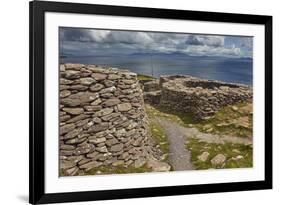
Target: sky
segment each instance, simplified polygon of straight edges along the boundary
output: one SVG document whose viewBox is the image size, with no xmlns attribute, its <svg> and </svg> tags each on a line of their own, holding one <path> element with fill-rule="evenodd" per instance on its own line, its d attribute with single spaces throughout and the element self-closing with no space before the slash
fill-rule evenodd
<svg viewBox="0 0 281 205">
<path fill-rule="evenodd" d="M 185 54 L 191 56 L 212 56 L 234 58 L 245 57 L 252 58 L 253 54 L 253 37 L 200 34 L 193 34 L 150 32 L 127 31 L 111 30 L 86 29 L 82 28 L 69 28 L 63 27 L 59 29 L 60 45 L 60 55 L 83 56 L 110 56 L 119 55 L 144 54 L 172 54 L 176 53 Z"/>
</svg>

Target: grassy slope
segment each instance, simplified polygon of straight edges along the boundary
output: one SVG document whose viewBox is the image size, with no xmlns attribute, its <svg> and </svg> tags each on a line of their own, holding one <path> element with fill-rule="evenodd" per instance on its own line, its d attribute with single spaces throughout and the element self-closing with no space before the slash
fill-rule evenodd
<svg viewBox="0 0 281 205">
<path fill-rule="evenodd" d="M 149 125 L 152 136 L 152 137 L 162 151 L 166 157 L 164 160 L 167 161 L 168 157 L 169 148 L 169 144 L 163 128 L 155 119 L 156 113 L 154 112 L 154 108 L 148 105 L 146 105 L 146 112 L 148 116 L 149 120 Z"/>
<path fill-rule="evenodd" d="M 227 106 L 218 111 L 212 118 L 205 120 L 196 120 L 192 115 L 188 113 L 176 112 L 167 110 L 160 107 L 155 107 L 149 106 L 151 111 L 153 111 L 155 116 L 164 117 L 178 123 L 183 126 L 188 127 L 197 127 L 200 131 L 205 132 L 220 134 L 236 136 L 243 137 L 252 137 L 252 103 L 248 102 L 238 103 L 234 105 Z M 245 121 L 240 122 L 243 118 Z M 234 110 L 233 107 L 237 109 L 239 110 Z"/>
<path fill-rule="evenodd" d="M 85 172 L 84 176 L 85 175 L 97 175 L 114 174 L 119 174 L 136 173 L 140 173 L 151 172 L 152 170 L 146 166 L 146 164 L 141 167 L 137 168 L 133 167 L 133 165 L 127 167 L 117 166 L 110 166 L 112 165 L 106 166 L 102 166 L 90 169 L 89 171 Z M 62 170 L 60 170 L 60 176 L 66 176 Z"/>
<path fill-rule="evenodd" d="M 140 74 L 137 75 L 138 80 L 145 81 L 150 81 L 156 79 L 154 77 L 146 75 Z"/>
<path fill-rule="evenodd" d="M 157 107 L 157 108 L 150 105 L 146 105 L 146 109 L 149 116 L 155 116 L 167 118 L 172 121 L 176 122 L 181 125 L 187 127 L 195 127 L 204 132 L 244 137 L 252 137 L 252 105 L 249 101 L 245 103 L 239 103 L 235 105 L 225 107 L 218 111 L 213 118 L 206 120 L 197 120 L 190 114 L 185 113 L 173 112 Z M 234 144 L 230 143 L 220 144 L 201 142 L 198 139 L 194 138 L 189 140 L 187 144 L 187 148 L 191 150 L 192 154 L 192 161 L 197 169 L 222 168 L 252 167 L 252 152 L 253 150 L 251 145 Z M 220 153 L 225 155 L 227 158 L 226 163 L 217 167 L 212 166 L 210 160 L 215 156 Z M 202 162 L 197 159 L 197 156 L 201 155 L 205 150 L 210 154 L 208 159 L 206 162 Z M 243 118 L 249 119 L 246 128 L 242 122 L 242 126 L 238 119 Z M 239 155 L 243 156 L 243 158 L 238 160 L 230 159 L 238 156 Z"/>
<path fill-rule="evenodd" d="M 195 165 L 197 169 L 222 168 L 229 168 L 252 167 L 253 165 L 253 156 L 252 152 L 253 150 L 251 146 L 252 145 L 235 144 L 231 143 L 219 144 L 202 142 L 195 138 L 191 138 L 186 145 L 189 150 L 191 150 L 192 156 L 192 161 L 194 165 Z M 223 164 L 216 166 L 212 165 L 211 160 L 218 154 L 222 154 L 226 156 L 226 160 Z M 203 152 L 207 152 L 210 154 L 208 158 L 205 162 L 198 159 L 197 157 L 203 153 Z M 243 156 L 243 158 L 239 159 L 240 158 L 236 156 Z"/>
<path fill-rule="evenodd" d="M 252 137 L 252 103 L 248 102 L 244 102 L 242 103 L 238 103 L 234 106 L 227 106 L 223 108 L 218 112 L 216 113 L 214 117 L 203 121 L 200 123 L 194 125 L 204 132 L 209 130 L 213 133 L 229 135 L 241 137 Z"/>
<path fill-rule="evenodd" d="M 135 168 L 132 166 L 127 167 L 127 168 L 119 166 L 113 167 L 115 166 L 103 166 L 96 168 L 94 168 L 90 170 L 85 174 L 88 175 L 93 175 L 110 174 L 118 174 L 135 173 L 140 173 L 151 172 L 152 170 L 148 168 L 145 165 L 139 168 Z"/>
</svg>

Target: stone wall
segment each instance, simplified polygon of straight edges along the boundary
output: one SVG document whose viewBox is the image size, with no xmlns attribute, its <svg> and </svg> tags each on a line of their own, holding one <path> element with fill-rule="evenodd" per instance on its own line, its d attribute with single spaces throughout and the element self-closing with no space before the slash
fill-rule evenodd
<svg viewBox="0 0 281 205">
<path fill-rule="evenodd" d="M 239 84 L 228 83 L 217 81 L 206 80 L 193 77 L 189 76 L 161 76 L 159 84 L 160 89 L 156 91 L 145 92 L 144 95 L 145 101 L 154 104 L 159 105 L 173 111 L 177 111 L 181 112 L 192 113 L 196 118 L 201 119 L 207 118 L 211 116 L 222 107 L 247 100 L 252 98 L 252 88 L 248 86 Z M 144 89 L 146 86 L 144 83 Z"/>
<path fill-rule="evenodd" d="M 144 87 L 143 88 L 144 92 L 147 92 L 156 91 L 160 89 L 159 80 L 157 79 L 155 80 L 153 80 L 143 83 Z"/>
<path fill-rule="evenodd" d="M 137 168 L 143 165 L 150 158 L 156 159 L 162 154 L 155 147 L 150 137 L 148 126 L 147 117 L 144 108 L 143 95 L 138 82 L 136 74 L 128 71 L 111 68 L 104 68 L 92 65 L 72 64 L 62 64 L 60 67 L 60 170 L 62 175 L 82 175 L 89 170 L 101 166 L 122 166 L 124 167 L 133 166 Z"/>
</svg>

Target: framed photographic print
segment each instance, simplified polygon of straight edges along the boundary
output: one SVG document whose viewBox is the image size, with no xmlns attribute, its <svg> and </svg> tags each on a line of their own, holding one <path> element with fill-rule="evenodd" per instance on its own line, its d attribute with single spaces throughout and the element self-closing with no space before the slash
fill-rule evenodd
<svg viewBox="0 0 281 205">
<path fill-rule="evenodd" d="M 129 7 L 68 3 L 32 1 L 30 5 L 30 203 L 34 204 L 160 196 L 265 189 L 272 189 L 272 17 L 268 16 Z"/>
</svg>

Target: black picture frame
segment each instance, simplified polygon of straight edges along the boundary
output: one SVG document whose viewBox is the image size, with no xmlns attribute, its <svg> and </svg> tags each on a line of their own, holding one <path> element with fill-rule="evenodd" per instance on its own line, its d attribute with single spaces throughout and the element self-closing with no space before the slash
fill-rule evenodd
<svg viewBox="0 0 281 205">
<path fill-rule="evenodd" d="M 29 11 L 30 13 L 30 40 L 30 71 L 29 75 L 30 79 L 30 105 L 29 109 L 30 135 L 29 152 L 30 150 L 29 181 L 29 203 L 36 204 L 82 201 L 101 200 L 144 197 L 208 193 L 253 190 L 268 189 L 272 188 L 272 16 L 238 14 L 207 12 L 146 8 L 84 4 L 40 1 L 34 1 L 30 3 Z M 45 94 L 44 53 L 45 25 L 44 21 L 46 12 L 53 12 L 106 15 L 115 16 L 130 16 L 134 17 L 191 20 L 207 21 L 212 22 L 222 22 L 252 24 L 259 24 L 265 26 L 265 107 L 265 172 L 265 180 L 261 181 L 255 181 L 228 183 L 190 185 L 161 187 L 113 190 L 101 191 L 93 191 L 62 193 L 45 193 L 45 168 L 44 161 L 45 149 L 44 145 L 45 121 Z"/>
</svg>

